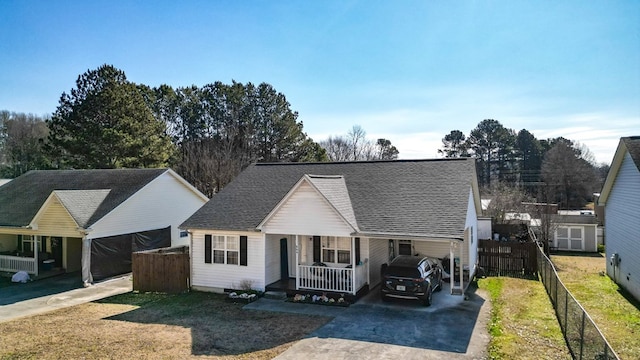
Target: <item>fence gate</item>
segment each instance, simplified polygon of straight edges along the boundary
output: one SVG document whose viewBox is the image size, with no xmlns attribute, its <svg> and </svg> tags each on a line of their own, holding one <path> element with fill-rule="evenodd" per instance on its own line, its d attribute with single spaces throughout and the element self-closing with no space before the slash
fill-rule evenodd
<svg viewBox="0 0 640 360">
<path fill-rule="evenodd" d="M 486 274 L 490 276 L 506 276 L 526 278 L 535 278 L 537 275 L 537 245 L 533 242 L 502 242 L 490 240 L 480 240 L 478 246 L 479 266 L 483 268 Z"/>
<path fill-rule="evenodd" d="M 190 283 L 189 248 L 185 246 L 181 247 L 167 248 L 136 252 L 132 253 L 133 290 L 145 292 L 155 292 L 178 293 L 189 291 Z"/>
</svg>

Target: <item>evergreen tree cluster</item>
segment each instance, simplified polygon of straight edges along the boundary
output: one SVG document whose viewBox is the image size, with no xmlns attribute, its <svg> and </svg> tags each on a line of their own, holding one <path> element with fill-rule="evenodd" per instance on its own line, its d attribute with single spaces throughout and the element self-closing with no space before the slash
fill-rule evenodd
<svg viewBox="0 0 640 360">
<path fill-rule="evenodd" d="M 165 85 L 153 87 L 128 81 L 124 72 L 110 65 L 103 65 L 79 76 L 73 89 L 61 95 L 58 107 L 51 117 L 43 118 L 30 115 L 0 112 L 0 168 L 3 177 L 15 177 L 33 169 L 172 167 L 182 176 L 210 198 L 253 161 L 274 162 L 327 161 L 326 151 L 303 132 L 303 125 L 283 94 L 276 91 L 271 85 L 233 82 L 229 84 L 217 82 L 199 87 L 195 86 L 175 88 Z"/>
<path fill-rule="evenodd" d="M 562 137 L 540 140 L 526 129 L 518 131 L 504 127 L 499 121 L 492 119 L 484 119 L 467 136 L 461 130 L 453 130 L 442 139 L 443 147 L 437 151 L 445 157 L 472 157 L 476 159 L 479 183 L 486 193 L 491 193 L 491 188 L 498 185 L 518 188 L 535 201 L 557 203 L 562 209 L 580 208 L 592 198 L 593 192 L 600 190 L 609 166 L 603 164 L 597 165 L 593 156 L 587 148 L 579 143 Z"/>
</svg>

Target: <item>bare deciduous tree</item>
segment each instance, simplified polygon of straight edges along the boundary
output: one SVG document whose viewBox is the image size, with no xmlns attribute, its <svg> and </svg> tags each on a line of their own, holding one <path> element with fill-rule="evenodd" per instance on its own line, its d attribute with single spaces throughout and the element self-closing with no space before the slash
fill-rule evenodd
<svg viewBox="0 0 640 360">
<path fill-rule="evenodd" d="M 349 131 L 346 136 L 331 136 L 326 140 L 319 143 L 325 150 L 329 160 L 338 162 L 345 161 L 391 160 L 397 159 L 399 153 L 396 147 L 392 145 L 390 140 L 381 138 L 374 142 L 366 138 L 366 133 L 362 127 L 358 125 L 354 125 Z"/>
</svg>

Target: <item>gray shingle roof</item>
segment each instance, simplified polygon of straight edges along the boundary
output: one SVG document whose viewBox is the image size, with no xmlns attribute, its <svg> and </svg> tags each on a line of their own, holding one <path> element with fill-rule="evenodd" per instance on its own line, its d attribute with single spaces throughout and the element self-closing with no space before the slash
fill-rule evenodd
<svg viewBox="0 0 640 360">
<path fill-rule="evenodd" d="M 555 215 L 555 214 L 550 217 L 555 223 L 562 224 L 597 224 L 597 218 L 592 215 Z"/>
<path fill-rule="evenodd" d="M 51 193 L 55 190 L 110 190 L 110 192 L 95 209 L 92 214 L 86 221 L 81 219 L 88 226 L 93 224 L 154 179 L 164 173 L 167 169 L 97 169 L 95 170 L 65 170 L 31 171 L 0 187 L 0 226 L 9 226 L 16 227 L 27 226 Z M 97 194 L 90 195 L 94 201 Z M 73 203 L 77 198 L 67 200 Z"/>
<path fill-rule="evenodd" d="M 342 216 L 354 229 L 358 229 L 357 222 L 346 184 L 343 176 L 333 176 L 309 175 L 308 178 L 310 181 Z"/>
<path fill-rule="evenodd" d="M 635 164 L 640 172 L 640 136 L 632 136 L 630 137 L 623 137 L 622 140 L 627 148 Z"/>
<path fill-rule="evenodd" d="M 109 194 L 111 190 L 107 189 L 108 190 L 56 190 L 54 192 L 64 206 L 79 226 L 83 228 L 88 228 L 88 222 L 96 211 Z"/>
<path fill-rule="evenodd" d="M 464 231 L 469 193 L 476 178 L 475 163 L 473 159 L 437 159 L 433 160 L 413 160 L 331 163 L 295 163 L 255 164 L 250 166 L 199 210 L 182 224 L 181 228 L 194 229 L 248 230 L 254 230 L 295 184 L 305 175 L 343 175 L 358 226 L 362 233 L 430 234 L 461 236 Z"/>
</svg>

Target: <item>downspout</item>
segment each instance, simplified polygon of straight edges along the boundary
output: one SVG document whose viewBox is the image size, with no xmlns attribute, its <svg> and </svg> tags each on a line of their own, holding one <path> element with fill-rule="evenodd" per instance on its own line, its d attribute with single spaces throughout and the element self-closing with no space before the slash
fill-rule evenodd
<svg viewBox="0 0 640 360">
<path fill-rule="evenodd" d="M 33 243 L 34 254 L 35 275 L 37 277 L 39 273 L 39 269 L 38 256 L 41 249 L 39 245 L 41 237 L 38 235 L 34 235 L 34 245 Z"/>
<path fill-rule="evenodd" d="M 91 262 L 91 245 L 92 239 L 88 239 L 88 233 L 92 230 L 88 229 L 78 229 L 82 235 L 82 246 L 81 265 L 82 279 L 84 287 L 89 287 L 93 282 L 93 278 L 90 270 Z"/>
<path fill-rule="evenodd" d="M 189 274 L 189 281 L 188 288 L 189 286 L 189 291 L 191 291 L 191 289 L 193 281 L 193 260 L 192 262 L 193 256 L 193 234 L 190 230 L 186 230 L 189 236 L 189 269 L 190 273 Z"/>
</svg>

